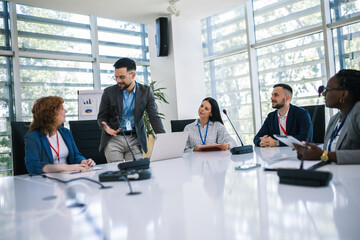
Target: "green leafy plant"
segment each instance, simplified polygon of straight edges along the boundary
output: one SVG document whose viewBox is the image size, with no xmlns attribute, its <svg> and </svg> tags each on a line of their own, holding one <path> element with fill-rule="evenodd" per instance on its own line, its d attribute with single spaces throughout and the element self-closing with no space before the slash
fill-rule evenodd
<svg viewBox="0 0 360 240">
<path fill-rule="evenodd" d="M 162 87 L 158 87 L 158 85 L 156 81 L 152 81 L 148 86 L 150 87 L 154 95 L 155 101 L 156 106 L 158 107 L 158 103 L 164 103 L 169 104 L 169 103 L 166 96 L 164 92 L 163 91 L 167 88 Z M 149 137 L 149 135 L 152 135 L 154 137 L 155 137 L 155 133 L 152 127 L 151 126 L 149 118 L 147 113 L 145 110 L 144 115 L 144 119 L 145 129 L 147 137 Z M 165 119 L 165 115 L 164 114 L 159 112 L 159 115 L 161 119 Z"/>
</svg>

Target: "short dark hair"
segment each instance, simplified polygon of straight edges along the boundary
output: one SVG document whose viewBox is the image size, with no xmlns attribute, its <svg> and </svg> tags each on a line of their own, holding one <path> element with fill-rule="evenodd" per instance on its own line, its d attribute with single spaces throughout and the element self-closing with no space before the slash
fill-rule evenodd
<svg viewBox="0 0 360 240">
<path fill-rule="evenodd" d="M 136 71 L 136 65 L 135 61 L 129 58 L 122 58 L 118 60 L 117 60 L 114 65 L 113 65 L 115 69 L 126 67 L 128 72 L 132 70 Z"/>
<path fill-rule="evenodd" d="M 292 88 L 287 84 L 281 83 L 280 84 L 276 84 L 272 87 L 274 88 L 279 87 L 281 87 L 286 90 L 290 92 L 291 98 L 293 93 L 293 92 Z"/>
<path fill-rule="evenodd" d="M 204 99 L 203 102 L 206 101 L 208 101 L 210 103 L 211 107 L 211 112 L 212 116 L 209 117 L 209 120 L 214 121 L 214 122 L 217 121 L 223 124 L 223 122 L 221 117 L 220 110 L 218 104 L 216 100 L 210 97 L 208 97 Z"/>
<path fill-rule="evenodd" d="M 336 73 L 335 76 L 338 81 L 339 85 L 339 87 L 349 91 L 349 92 L 352 96 L 354 100 L 354 103 L 359 101 L 360 99 L 360 71 L 352 69 L 343 69 Z"/>
</svg>

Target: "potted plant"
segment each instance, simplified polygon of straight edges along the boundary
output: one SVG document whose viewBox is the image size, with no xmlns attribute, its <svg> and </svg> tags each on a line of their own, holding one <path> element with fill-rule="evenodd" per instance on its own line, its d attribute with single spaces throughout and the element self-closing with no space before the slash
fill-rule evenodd
<svg viewBox="0 0 360 240">
<path fill-rule="evenodd" d="M 144 115 L 144 121 L 146 134 L 147 138 L 147 142 L 148 152 L 144 153 L 144 157 L 150 157 L 151 155 L 152 150 L 155 138 L 155 133 L 150 123 L 150 121 L 147 113 L 145 110 Z M 148 86 L 150 87 L 154 95 L 155 101 L 156 106 L 158 107 L 158 103 L 164 103 L 169 104 L 169 103 L 164 92 L 163 91 L 167 88 L 162 87 L 158 87 L 158 85 L 156 81 L 152 81 Z M 161 119 L 165 119 L 165 115 L 160 112 L 158 113 L 161 118 Z"/>
</svg>

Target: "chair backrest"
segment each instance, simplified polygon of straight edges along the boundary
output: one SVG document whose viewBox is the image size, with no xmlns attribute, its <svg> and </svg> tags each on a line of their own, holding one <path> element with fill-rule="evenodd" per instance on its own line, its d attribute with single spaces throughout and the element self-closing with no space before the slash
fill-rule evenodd
<svg viewBox="0 0 360 240">
<path fill-rule="evenodd" d="M 183 120 L 171 120 L 171 131 L 174 132 L 182 132 L 184 130 L 185 126 L 195 121 L 195 119 L 185 119 Z"/>
<path fill-rule="evenodd" d="M 97 120 L 82 120 L 80 121 L 69 121 L 70 127 L 70 131 L 71 129 L 76 144 L 80 152 L 83 156 L 87 158 L 91 158 L 98 164 L 107 163 L 103 149 L 100 153 L 98 150 L 100 143 L 101 131 L 98 125 Z"/>
<path fill-rule="evenodd" d="M 314 105 L 310 106 L 301 106 L 309 112 L 313 125 L 313 139 L 314 143 L 322 143 L 324 142 L 325 128 L 325 106 L 323 105 Z M 317 107 L 317 111 L 316 116 L 314 116 L 314 112 Z"/>
<path fill-rule="evenodd" d="M 11 131 L 12 151 L 13 169 L 14 175 L 16 175 L 27 174 L 28 172 L 26 168 L 25 161 L 25 150 L 24 137 L 27 132 L 28 132 L 30 124 L 30 122 L 11 122 Z"/>
</svg>

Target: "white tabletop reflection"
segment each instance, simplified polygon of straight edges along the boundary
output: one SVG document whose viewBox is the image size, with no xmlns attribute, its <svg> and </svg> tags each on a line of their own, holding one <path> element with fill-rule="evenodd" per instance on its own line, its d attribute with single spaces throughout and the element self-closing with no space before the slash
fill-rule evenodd
<svg viewBox="0 0 360 240">
<path fill-rule="evenodd" d="M 253 154 L 233 155 L 228 151 L 222 152 L 186 152 L 182 158 L 160 161 L 151 163 L 152 178 L 148 180 L 130 182 L 134 191 L 141 191 L 139 195 L 128 196 L 129 189 L 126 182 L 104 182 L 112 189 L 101 189 L 96 184 L 81 180 L 65 184 L 37 176 L 30 177 L 26 175 L 22 176 L 0 178 L 0 213 L 1 239 L 190 239 L 357 239 L 360 235 L 358 224 L 360 220 L 360 177 L 359 172 L 360 166 L 352 165 L 345 166 L 329 165 L 321 169 L 333 172 L 333 179 L 327 187 L 316 188 L 285 185 L 280 184 L 276 172 L 266 172 L 262 169 L 279 161 L 290 160 L 297 161 L 295 154 L 289 147 L 273 148 L 256 148 Z M 97 180 L 100 173 L 109 170 L 117 170 L 117 163 L 102 165 L 103 170 L 76 174 L 48 174 L 50 176 L 66 180 L 79 177 L 87 177 Z M 248 170 L 236 171 L 234 167 L 247 163 L 260 163 L 261 167 Z"/>
</svg>

